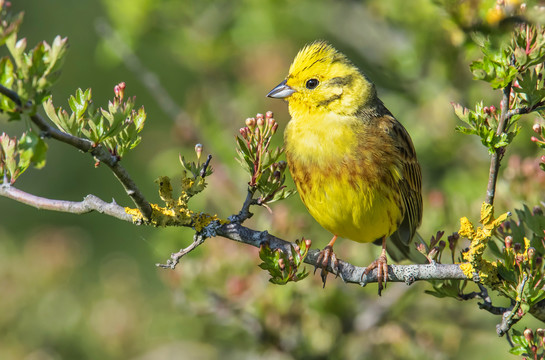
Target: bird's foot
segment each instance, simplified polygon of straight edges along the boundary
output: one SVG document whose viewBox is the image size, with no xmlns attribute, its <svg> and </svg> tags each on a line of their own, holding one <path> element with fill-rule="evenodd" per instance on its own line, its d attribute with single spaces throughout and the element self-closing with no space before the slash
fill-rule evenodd
<svg viewBox="0 0 545 360">
<path fill-rule="evenodd" d="M 380 297 L 383 287 L 383 281 L 384 283 L 384 289 L 387 285 L 388 273 L 388 269 L 386 253 L 384 251 L 380 256 L 367 267 L 363 273 L 362 278 L 363 282 L 363 276 L 368 274 L 377 267 L 378 294 Z"/>
<path fill-rule="evenodd" d="M 330 264 L 332 271 L 338 276 L 339 272 L 338 265 L 338 261 L 331 245 L 327 245 L 324 249 L 320 251 L 316 262 L 314 274 L 319 266 L 322 269 L 320 274 L 323 282 L 323 287 L 325 287 L 327 277 L 328 273 L 327 268 L 328 264 Z"/>
</svg>

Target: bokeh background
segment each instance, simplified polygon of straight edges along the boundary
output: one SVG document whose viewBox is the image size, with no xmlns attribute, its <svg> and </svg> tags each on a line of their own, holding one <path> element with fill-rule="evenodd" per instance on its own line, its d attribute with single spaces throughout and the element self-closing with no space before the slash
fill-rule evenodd
<svg viewBox="0 0 545 360">
<path fill-rule="evenodd" d="M 498 96 L 485 84 L 472 80 L 468 64 L 480 55 L 465 30 L 487 18 L 496 1 L 469 1 L 393 0 L 346 1 L 284 0 L 99 0 L 12 0 L 12 9 L 26 13 L 19 37 L 27 37 L 29 45 L 61 35 L 69 38 L 70 48 L 60 80 L 52 92 L 55 105 L 66 107 L 68 96 L 78 88 L 92 88 L 95 104 L 104 106 L 113 95 L 114 84 L 126 81 L 126 95 L 135 95 L 149 114 L 141 144 L 123 159 L 124 165 L 150 201 L 159 202 L 155 180 L 160 175 L 180 176 L 179 154 L 192 158 L 194 144 L 203 143 L 205 154 L 212 154 L 214 171 L 207 190 L 192 200 L 192 208 L 225 217 L 238 211 L 245 197 L 247 176 L 235 161 L 235 136 L 247 117 L 272 109 L 282 131 L 289 118 L 286 103 L 266 98 L 265 94 L 284 78 L 294 54 L 307 42 L 324 38 L 346 53 L 377 85 L 380 97 L 411 133 L 423 169 L 425 209 L 421 233 L 427 239 L 437 231 L 456 232 L 461 215 L 476 220 L 485 196 L 489 159 L 478 140 L 457 133 L 451 101 L 472 107 L 477 100 L 499 108 Z M 37 210 L 0 197 L 0 359 L 450 359 L 481 359 L 508 358 L 508 343 L 495 334 L 496 317 L 478 309 L 477 303 L 429 297 L 430 284 L 391 284 L 380 298 L 374 284 L 361 288 L 330 278 L 324 290 L 317 275 L 295 284 L 276 286 L 268 283 L 268 274 L 258 268 L 258 250 L 220 238 L 211 239 L 184 258 L 175 271 L 158 269 L 155 265 L 192 241 L 191 230 L 137 227 L 99 214 L 75 215 Z M 106 167 L 93 168 L 93 159 L 65 145 L 49 141 L 48 165 L 42 170 L 31 169 L 16 182 L 16 187 L 40 196 L 77 201 L 89 193 L 131 207 L 130 201 Z M 526 203 L 533 206 L 543 199 L 544 178 L 537 170 L 534 145 L 529 141 L 533 118 L 523 119 L 524 128 L 507 155 L 498 187 L 497 209 L 505 212 Z M 324 247 L 330 237 L 306 212 L 297 195 L 272 207 L 273 213 L 257 208 L 247 225 L 287 239 L 312 238 L 314 246 Z M 378 255 L 378 247 L 341 241 L 336 248 L 337 256 L 364 267 Z M 0 130 L 15 135 L 23 131 L 28 124 L 0 122 Z M 528 319 L 521 326 L 537 324 Z"/>
</svg>

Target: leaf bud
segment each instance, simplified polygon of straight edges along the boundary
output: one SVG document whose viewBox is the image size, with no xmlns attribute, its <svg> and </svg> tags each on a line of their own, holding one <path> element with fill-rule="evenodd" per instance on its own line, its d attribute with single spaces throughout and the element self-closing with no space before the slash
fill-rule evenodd
<svg viewBox="0 0 545 360">
<path fill-rule="evenodd" d="M 278 170 L 281 172 L 282 172 L 286 169 L 287 165 L 286 161 L 282 161 L 284 160 L 277 162 L 278 166 Z"/>
<path fill-rule="evenodd" d="M 454 251 L 454 250 L 459 239 L 459 234 L 456 232 L 446 238 L 448 239 L 449 247 L 450 251 Z"/>
<path fill-rule="evenodd" d="M 445 241 L 441 240 L 439 243 L 439 250 L 442 251 L 444 249 L 446 245 Z"/>
<path fill-rule="evenodd" d="M 505 239 L 505 248 L 507 249 L 511 249 L 513 245 L 513 240 L 512 236 L 507 236 Z"/>
<path fill-rule="evenodd" d="M 529 247 L 527 251 L 527 255 L 530 260 L 534 259 L 536 254 L 536 249 L 533 247 Z"/>
<path fill-rule="evenodd" d="M 539 216 L 543 215 L 543 209 L 539 206 L 535 206 L 532 211 L 532 214 L 535 216 Z"/>
<path fill-rule="evenodd" d="M 197 159 L 200 160 L 201 155 L 202 154 L 203 146 L 203 145 L 199 143 L 195 145 L 195 152 L 197 156 Z"/>
<path fill-rule="evenodd" d="M 535 261 L 535 265 L 537 266 L 541 266 L 541 265 L 543 261 L 543 257 L 539 256 L 537 257 L 536 257 Z"/>
</svg>

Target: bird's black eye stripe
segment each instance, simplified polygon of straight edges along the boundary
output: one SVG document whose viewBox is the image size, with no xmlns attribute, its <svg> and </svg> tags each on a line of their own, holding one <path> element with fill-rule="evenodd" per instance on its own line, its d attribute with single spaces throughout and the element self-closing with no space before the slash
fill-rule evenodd
<svg viewBox="0 0 545 360">
<path fill-rule="evenodd" d="M 308 80 L 307 80 L 306 84 L 306 88 L 311 90 L 316 88 L 318 86 L 319 82 L 317 79 L 313 78 Z"/>
</svg>

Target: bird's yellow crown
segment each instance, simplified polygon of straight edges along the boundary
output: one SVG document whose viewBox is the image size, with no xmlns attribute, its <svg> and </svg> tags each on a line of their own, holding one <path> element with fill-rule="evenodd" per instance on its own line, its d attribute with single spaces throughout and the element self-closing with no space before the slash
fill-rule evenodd
<svg viewBox="0 0 545 360">
<path fill-rule="evenodd" d="M 339 52 L 332 46 L 324 41 L 316 41 L 307 45 L 298 53 L 290 67 L 289 74 L 286 80 L 286 84 L 295 91 L 289 100 L 291 117 L 310 113 L 314 114 L 332 112 L 338 115 L 353 115 L 358 109 L 374 101 L 376 97 L 376 92 L 373 85 L 345 55 Z"/>
</svg>

